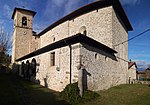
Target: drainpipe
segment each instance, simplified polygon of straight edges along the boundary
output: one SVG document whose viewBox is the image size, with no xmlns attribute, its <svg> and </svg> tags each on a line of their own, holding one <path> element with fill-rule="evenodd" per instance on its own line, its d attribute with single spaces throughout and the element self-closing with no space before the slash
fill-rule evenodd
<svg viewBox="0 0 150 105">
<path fill-rule="evenodd" d="M 70 53 L 70 85 L 72 82 L 71 83 L 72 78 L 72 47 L 73 46 L 69 45 Z"/>
</svg>

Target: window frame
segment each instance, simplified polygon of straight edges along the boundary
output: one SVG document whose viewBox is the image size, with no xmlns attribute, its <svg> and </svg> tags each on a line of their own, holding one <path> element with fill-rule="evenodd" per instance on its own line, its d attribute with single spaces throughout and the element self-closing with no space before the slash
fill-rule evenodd
<svg viewBox="0 0 150 105">
<path fill-rule="evenodd" d="M 55 52 L 51 52 L 50 55 L 50 66 L 55 66 Z"/>
</svg>

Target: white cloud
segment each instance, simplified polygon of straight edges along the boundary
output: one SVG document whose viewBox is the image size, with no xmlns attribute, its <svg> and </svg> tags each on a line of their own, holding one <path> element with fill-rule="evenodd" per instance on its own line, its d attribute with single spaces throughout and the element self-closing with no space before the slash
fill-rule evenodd
<svg viewBox="0 0 150 105">
<path fill-rule="evenodd" d="M 65 5 L 65 10 L 64 15 L 65 15 L 73 11 L 86 4 L 87 3 L 89 2 L 85 2 L 81 0 L 68 0 Z"/>
<path fill-rule="evenodd" d="M 142 0 L 121 0 L 122 4 L 125 5 L 135 5 L 140 4 L 140 1 Z"/>
<path fill-rule="evenodd" d="M 143 69 L 144 70 L 150 66 L 150 62 L 149 62 L 142 60 L 135 60 L 136 63 L 139 69 Z"/>
<path fill-rule="evenodd" d="M 11 17 L 12 11 L 10 7 L 10 6 L 5 4 L 3 8 L 3 12 L 6 17 L 9 18 Z"/>
</svg>

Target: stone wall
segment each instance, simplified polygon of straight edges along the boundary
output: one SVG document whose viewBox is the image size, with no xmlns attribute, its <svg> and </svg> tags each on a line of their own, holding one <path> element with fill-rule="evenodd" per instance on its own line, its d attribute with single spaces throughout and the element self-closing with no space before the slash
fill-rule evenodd
<svg viewBox="0 0 150 105">
<path fill-rule="evenodd" d="M 87 78 L 83 81 L 86 82 L 83 84 L 87 84 L 88 89 L 96 91 L 99 90 L 101 90 L 109 88 L 111 85 L 111 75 L 112 77 L 111 73 L 112 69 L 111 67 L 112 67 L 111 63 L 112 65 L 112 58 L 111 58 L 112 56 L 107 53 L 100 50 L 84 44 L 81 49 L 81 54 L 82 58 L 81 61 L 83 66 L 84 64 L 85 69 L 84 74 L 86 74 L 84 78 Z"/>
<path fill-rule="evenodd" d="M 31 30 L 27 29 L 17 28 L 16 33 L 15 49 L 15 59 L 17 59 L 29 53 L 30 53 L 30 45 L 32 34 L 32 30 L 30 29 Z M 24 31 L 28 33 L 25 35 L 23 33 Z"/>
<path fill-rule="evenodd" d="M 116 57 L 108 53 L 98 49 L 96 49 L 90 46 L 84 45 L 83 46 L 81 50 L 82 59 L 82 63 L 85 67 L 86 73 L 87 74 L 85 78 L 87 78 L 87 81 L 84 82 L 87 82 L 88 89 L 96 91 L 110 88 L 111 87 L 119 84 L 126 83 L 126 78 L 122 72 L 121 74 L 122 69 L 117 66 L 113 65 L 117 63 L 118 63 Z"/>
<path fill-rule="evenodd" d="M 40 80 L 41 85 L 45 86 L 45 82 L 46 83 L 48 88 L 53 89 L 57 91 L 62 91 L 65 87 L 66 85 L 70 83 L 70 50 L 69 46 L 67 46 L 45 53 L 40 55 L 40 65 L 38 74 L 36 79 Z M 80 50 L 78 46 L 81 44 L 74 44 L 76 45 L 72 45 L 71 55 L 71 83 L 77 82 L 78 78 L 77 79 L 78 75 L 77 66 L 79 62 L 78 55 Z M 50 63 L 50 54 L 51 52 L 55 52 L 55 66 L 51 66 Z"/>
<path fill-rule="evenodd" d="M 122 44 L 117 46 L 113 46 L 120 43 L 121 43 L 126 40 L 127 40 L 128 36 L 128 35 L 121 22 L 117 16 L 113 9 L 111 9 L 111 16 L 112 20 L 110 26 L 111 27 L 112 27 L 109 38 L 112 39 L 113 48 L 118 52 L 115 56 L 113 56 L 107 53 L 89 46 L 85 45 L 84 44 L 81 50 L 82 62 L 82 63 L 85 67 L 86 73 L 89 74 L 86 78 L 87 78 L 87 82 L 86 80 L 89 89 L 97 91 L 98 90 L 108 89 L 109 87 L 114 86 L 120 84 L 125 84 L 127 81 L 128 59 L 128 50 L 127 43 Z M 95 39 L 100 40 L 98 36 L 102 33 L 99 33 Z M 102 28 L 98 27 L 99 30 L 102 30 L 100 29 Z M 104 36 L 103 38 L 106 38 L 106 40 L 108 39 Z M 96 30 L 95 34 L 97 32 Z M 107 45 L 107 43 L 104 44 Z M 112 34 L 112 38 L 111 36 Z M 109 43 L 108 44 L 109 46 Z"/>
<path fill-rule="evenodd" d="M 127 78 L 128 64 L 128 42 L 124 43 L 121 43 L 128 40 L 128 32 L 127 32 L 125 27 L 124 26 L 123 22 L 121 21 L 119 17 L 114 10 L 113 8 L 112 13 L 112 31 L 113 35 L 112 33 L 113 40 L 112 40 L 114 51 L 115 49 L 118 53 L 116 54 L 117 62 L 116 62 L 112 65 L 117 68 L 115 69 L 114 74 L 114 75 L 117 74 L 121 76 L 122 82 L 120 82 L 120 84 L 122 83 L 126 83 L 127 81 L 128 76 Z"/>
<path fill-rule="evenodd" d="M 118 52 L 115 56 L 105 52 L 101 49 L 96 49 L 93 47 L 78 43 L 71 46 L 71 51 L 69 46 L 64 47 L 53 50 L 42 54 L 37 57 L 39 65 L 36 80 L 40 80 L 40 84 L 54 90 L 58 91 L 62 91 L 66 85 L 70 83 L 70 73 L 71 75 L 71 83 L 78 81 L 78 73 L 77 66 L 81 63 L 85 66 L 84 75 L 85 76 L 84 81 L 84 85 L 87 85 L 88 89 L 96 91 L 99 90 L 107 89 L 112 86 L 120 84 L 126 83 L 127 78 L 128 62 L 124 62 L 129 58 L 127 54 L 128 50 L 127 43 L 121 45 L 116 47 L 114 45 L 122 42 L 127 39 L 128 35 L 123 26 L 120 22 L 121 22 L 115 13 L 112 6 L 111 6 L 96 10 L 77 17 L 71 20 L 69 20 L 57 26 L 50 30 L 40 37 L 40 48 L 65 38 L 76 34 L 82 31 L 81 29 L 83 26 L 86 30 L 87 36 L 92 38 L 97 41 L 111 48 L 113 48 Z M 55 51 L 55 66 L 50 66 L 50 53 Z M 31 61 L 32 58 L 28 59 Z"/>
<path fill-rule="evenodd" d="M 87 35 L 88 36 L 114 49 L 118 52 L 115 58 L 114 56 L 102 51 L 86 45 L 82 45 L 82 48 L 78 47 L 78 48 L 71 50 L 73 51 L 72 60 L 72 82 L 76 82 L 78 79 L 78 72 L 76 67 L 78 66 L 80 62 L 80 58 L 82 58 L 82 62 L 85 67 L 87 71 L 87 80 L 88 88 L 91 90 L 103 90 L 115 85 L 126 83 L 127 79 L 127 75 L 128 63 L 123 60 L 121 59 L 123 59 L 127 60 L 128 56 L 127 54 L 128 50 L 127 43 L 124 44 L 116 47 L 112 46 L 119 43 L 120 43 L 127 39 L 127 33 L 116 14 L 115 13 L 112 6 L 101 9 L 95 10 L 93 11 L 73 19 L 74 20 L 67 21 L 55 27 L 51 30 L 41 36 L 41 47 L 45 46 L 56 41 L 60 40 L 69 36 L 74 35 L 80 32 L 80 28 L 84 26 L 86 27 Z M 40 55 L 40 61 L 39 76 L 36 77 L 41 81 L 42 86 L 43 84 L 44 86 L 44 78 L 47 78 L 48 87 L 55 90 L 60 91 L 68 84 L 69 84 L 70 74 L 70 69 L 69 62 L 70 64 L 69 46 L 54 50 L 56 55 L 56 65 L 52 67 L 50 67 L 50 52 Z M 60 69 L 60 71 L 55 70 L 58 66 Z"/>
<path fill-rule="evenodd" d="M 40 37 L 38 36 L 32 36 L 32 38 L 30 44 L 30 52 L 31 52 L 35 51 L 40 48 Z"/>
<path fill-rule="evenodd" d="M 96 10 L 93 11 L 80 16 L 76 18 L 75 18 L 69 22 L 69 35 L 74 35 L 78 33 L 80 33 L 80 29 L 84 26 L 85 26 L 87 34 L 87 36 L 92 38 L 97 41 L 103 44 L 104 44 L 109 47 L 112 48 L 112 6 L 108 7 L 107 7 Z"/>
<path fill-rule="evenodd" d="M 55 27 L 51 30 L 50 30 L 39 38 L 41 38 L 41 48 L 49 44 L 67 37 L 70 36 L 74 35 L 80 32 L 80 28 L 84 26 L 86 27 L 87 35 L 88 36 L 112 48 L 112 7 L 106 7 L 108 8 L 98 9 L 73 19 L 69 21 L 67 21 Z M 39 72 L 37 78 L 38 79 L 40 80 L 42 85 L 44 85 L 44 78 L 47 78 L 47 83 L 49 88 L 59 91 L 63 90 L 63 89 L 70 81 L 70 55 L 70 49 L 67 45 L 67 47 L 60 48 L 53 51 L 48 52 L 40 55 L 40 65 Z M 81 54 L 80 49 L 81 51 L 80 44 L 76 44 L 72 46 L 72 71 L 71 78 L 72 76 L 71 82 L 77 82 L 78 80 L 78 72 L 77 67 L 80 63 Z M 50 64 L 50 54 L 51 52 L 55 52 L 56 58 L 56 62 L 55 60 L 56 65 L 51 67 Z M 60 69 L 60 71 L 55 70 L 58 66 Z M 93 66 L 92 70 L 94 68 Z M 105 59 L 100 59 L 103 60 Z"/>
<path fill-rule="evenodd" d="M 132 83 L 133 81 L 133 84 L 136 79 L 136 68 L 134 64 L 129 70 L 128 68 L 128 79 L 129 83 Z"/>
<path fill-rule="evenodd" d="M 16 59 L 17 59 L 29 53 L 30 53 L 30 45 L 32 37 L 32 19 L 33 17 L 31 13 L 23 11 L 16 11 L 14 18 L 14 26 L 13 41 L 12 57 L 12 63 L 14 63 Z M 27 26 L 22 26 L 22 17 L 25 17 L 23 16 L 27 17 Z"/>
<path fill-rule="evenodd" d="M 69 21 L 67 21 L 57 26 L 50 30 L 46 33 L 40 37 L 41 41 L 41 48 L 47 45 L 55 42 L 65 38 L 69 36 L 69 25 L 68 27 Z"/>
<path fill-rule="evenodd" d="M 45 46 L 56 41 L 63 39 L 70 36 L 75 35 L 78 33 L 80 33 L 80 29 L 84 26 L 85 26 L 87 32 L 87 36 L 88 36 L 112 48 L 112 6 L 108 7 L 106 7 L 101 9 L 95 10 L 93 11 L 80 16 L 73 19 L 65 22 L 55 27 L 47 32 L 43 35 L 41 37 L 41 47 Z"/>
</svg>

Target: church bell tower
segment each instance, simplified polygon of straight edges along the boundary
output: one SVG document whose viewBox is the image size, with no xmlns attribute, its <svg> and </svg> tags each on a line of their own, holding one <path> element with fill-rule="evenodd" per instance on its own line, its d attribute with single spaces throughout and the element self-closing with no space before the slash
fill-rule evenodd
<svg viewBox="0 0 150 105">
<path fill-rule="evenodd" d="M 12 18 L 14 21 L 14 27 L 13 36 L 12 51 L 12 63 L 15 63 L 15 59 L 16 60 L 21 57 L 29 53 L 30 53 L 30 46 L 32 45 L 30 45 L 32 37 L 33 32 L 32 29 L 32 22 L 34 15 L 35 17 L 36 12 L 30 10 L 19 8 L 15 8 L 13 13 Z"/>
</svg>

